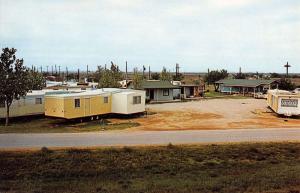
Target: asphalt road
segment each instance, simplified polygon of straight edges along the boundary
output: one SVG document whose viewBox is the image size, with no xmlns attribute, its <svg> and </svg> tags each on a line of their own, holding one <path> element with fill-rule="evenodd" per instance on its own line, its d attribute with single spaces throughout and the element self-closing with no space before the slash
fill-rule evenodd
<svg viewBox="0 0 300 193">
<path fill-rule="evenodd" d="M 49 147 L 70 147 L 105 146 L 121 146 L 144 145 L 156 145 L 172 143 L 173 144 L 209 143 L 243 142 L 280 141 L 300 141 L 300 128 L 273 128 L 271 129 L 241 129 L 219 130 L 206 130 L 174 131 L 139 131 L 129 132 L 123 131 L 83 133 L 57 133 L 35 134 L 0 134 L 0 149 L 31 148 L 39 148 L 44 146 Z"/>
</svg>

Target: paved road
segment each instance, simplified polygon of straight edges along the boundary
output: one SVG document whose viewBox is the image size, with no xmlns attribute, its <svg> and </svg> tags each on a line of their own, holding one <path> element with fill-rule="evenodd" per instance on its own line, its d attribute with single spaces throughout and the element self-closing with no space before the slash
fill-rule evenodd
<svg viewBox="0 0 300 193">
<path fill-rule="evenodd" d="M 127 132 L 123 131 L 113 132 L 74 133 L 29 134 L 0 134 L 0 149 L 21 148 L 39 148 L 44 146 L 49 147 L 55 147 L 96 146 L 111 146 L 124 145 L 128 146 L 133 145 L 145 145 L 166 144 L 170 143 L 177 144 L 200 143 L 235 142 L 248 142 L 271 141 L 300 141 L 300 128 L 274 128 L 272 129 L 242 129 L 220 130 L 203 130 L 195 131 L 197 130 L 187 131 L 143 131 Z"/>
</svg>

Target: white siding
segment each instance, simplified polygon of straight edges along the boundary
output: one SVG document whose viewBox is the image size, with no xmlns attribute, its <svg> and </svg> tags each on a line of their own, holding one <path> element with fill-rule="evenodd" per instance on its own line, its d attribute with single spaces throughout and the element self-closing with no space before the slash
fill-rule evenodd
<svg viewBox="0 0 300 193">
<path fill-rule="evenodd" d="M 145 111 L 145 91 L 130 91 L 128 92 L 112 93 L 112 113 L 125 114 L 131 114 Z M 141 96 L 141 104 L 133 104 L 133 97 L 136 96 Z"/>
</svg>

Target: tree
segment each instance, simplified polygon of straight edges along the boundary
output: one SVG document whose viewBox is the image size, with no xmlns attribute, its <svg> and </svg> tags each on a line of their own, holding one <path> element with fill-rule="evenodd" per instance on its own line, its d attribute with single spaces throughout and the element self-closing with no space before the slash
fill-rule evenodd
<svg viewBox="0 0 300 193">
<path fill-rule="evenodd" d="M 160 74 L 158 73 L 152 73 L 151 75 L 151 79 L 155 80 L 159 80 L 160 78 Z"/>
<path fill-rule="evenodd" d="M 14 99 L 17 100 L 25 96 L 30 89 L 30 80 L 29 71 L 23 64 L 23 59 L 16 59 L 15 54 L 17 50 L 13 48 L 9 49 L 9 48 L 2 49 L 3 53 L 1 53 L 0 60 L 0 98 L 1 102 L 6 105 L 6 121 L 5 125 L 7 126 L 9 123 L 9 115 L 10 107 Z"/>
<path fill-rule="evenodd" d="M 171 75 L 164 66 L 163 68 L 160 76 L 160 80 L 167 81 L 171 81 L 172 80 L 172 76 Z"/>
<path fill-rule="evenodd" d="M 172 79 L 176 81 L 180 81 L 184 79 L 184 75 L 182 73 L 178 73 L 176 76 L 176 74 L 172 76 Z"/>
<path fill-rule="evenodd" d="M 271 73 L 270 75 L 270 78 L 282 78 L 283 76 L 279 74 L 274 72 L 275 73 Z"/>
<path fill-rule="evenodd" d="M 98 87 L 103 88 L 116 88 L 120 87 L 119 81 L 123 80 L 122 79 L 122 73 L 119 69 L 118 66 L 112 63 L 111 67 L 110 69 L 106 69 L 100 66 L 99 65 L 95 75 L 95 79 L 99 81 L 99 83 Z"/>
<path fill-rule="evenodd" d="M 40 73 L 36 71 L 31 70 L 29 74 L 30 78 L 30 90 L 42 90 L 46 85 L 46 81 L 42 73 Z"/>
<path fill-rule="evenodd" d="M 133 79 L 133 83 L 132 81 L 134 89 L 141 89 L 143 78 L 143 76 L 139 73 L 137 68 L 134 69 Z"/>
<path fill-rule="evenodd" d="M 278 88 L 284 90 L 290 90 L 290 91 L 295 89 L 296 87 L 296 85 L 292 83 L 290 79 L 285 78 L 281 78 L 278 82 Z"/>
<path fill-rule="evenodd" d="M 218 84 L 215 84 L 216 81 L 223 79 L 227 77 L 228 77 L 228 73 L 227 70 L 223 69 L 221 71 L 215 70 L 216 71 L 211 71 L 206 75 L 205 80 L 205 81 L 210 83 L 214 83 L 215 91 L 219 90 L 218 89 Z"/>
<path fill-rule="evenodd" d="M 233 77 L 236 79 L 246 79 L 247 75 L 243 73 L 238 73 Z"/>
</svg>

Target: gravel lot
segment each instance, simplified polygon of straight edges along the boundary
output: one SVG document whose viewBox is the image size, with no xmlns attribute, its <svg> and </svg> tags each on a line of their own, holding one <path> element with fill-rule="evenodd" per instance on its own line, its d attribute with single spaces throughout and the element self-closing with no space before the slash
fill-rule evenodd
<svg viewBox="0 0 300 193">
<path fill-rule="evenodd" d="M 290 118 L 279 117 L 267 107 L 266 100 L 262 99 L 214 99 L 212 100 L 205 100 L 177 103 L 153 104 L 147 106 L 147 109 L 155 114 L 134 120 L 142 125 L 132 129 L 135 130 L 191 130 L 214 129 L 223 129 L 246 128 L 285 128 L 300 127 L 300 117 Z"/>
</svg>

